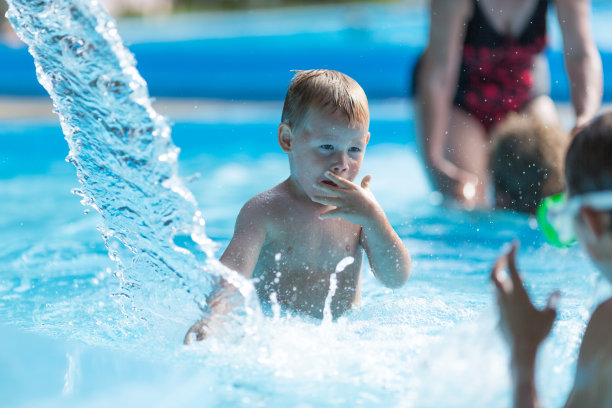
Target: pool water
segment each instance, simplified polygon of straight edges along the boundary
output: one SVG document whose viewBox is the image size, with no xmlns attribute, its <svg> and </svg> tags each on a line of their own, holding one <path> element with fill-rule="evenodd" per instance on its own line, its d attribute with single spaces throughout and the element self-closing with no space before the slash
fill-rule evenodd
<svg viewBox="0 0 612 408">
<path fill-rule="evenodd" d="M 313 406 L 508 406 L 510 401 L 506 351 L 497 332 L 492 288 L 488 279 L 489 268 L 504 244 L 517 237 L 522 241 L 520 260 L 531 292 L 540 305 L 552 289 L 562 288 L 563 296 L 557 323 L 540 356 L 539 384 L 546 406 L 560 406 L 568 392 L 582 329 L 603 284 L 596 284 L 594 269 L 577 248 L 559 251 L 545 244 L 527 217 L 502 213 L 462 212 L 431 204 L 431 193 L 416 153 L 409 106 L 372 103 L 372 138 L 361 174 L 373 173 L 372 189 L 413 256 L 413 274 L 404 288 L 393 291 L 380 286 L 366 266 L 363 272 L 363 305 L 333 324 L 324 325 L 295 317 L 265 317 L 255 332 L 243 338 L 214 341 L 193 347 L 183 347 L 180 341 L 192 321 L 189 316 L 161 315 L 146 322 L 137 322 L 117 296 L 119 281 L 113 274 L 116 269 L 96 228 L 101 219 L 95 211 L 87 211 L 69 189 L 77 187 L 73 166 L 62 160 L 67 151 L 57 124 L 4 122 L 1 134 L 3 149 L 0 189 L 4 196 L 0 208 L 0 320 L 3 324 L 0 406 L 102 406 L 120 402 L 136 406 Z M 181 148 L 180 170 L 185 179 L 197 175 L 189 184 L 207 221 L 207 234 L 218 244 L 218 255 L 231 237 L 235 215 L 249 197 L 283 180 L 287 173 L 286 157 L 275 145 L 276 110 L 252 120 L 245 105 L 243 119 L 238 111 L 229 116 L 174 124 L 174 141 Z"/>
<path fill-rule="evenodd" d="M 536 303 L 541 304 L 554 288 L 563 290 L 559 318 L 539 357 L 538 383 L 545 406 L 561 406 L 569 391 L 580 339 L 593 304 L 609 291 L 579 248 L 557 250 L 544 243 L 531 218 L 502 212 L 465 212 L 439 205 L 425 178 L 414 137 L 411 106 L 398 101 L 372 102 L 371 140 L 361 174 L 373 173 L 371 188 L 413 256 L 413 274 L 402 289 L 390 290 L 377 283 L 367 265 L 363 270 L 363 304 L 333 323 L 248 308 L 251 316 L 218 337 L 190 347 L 182 346 L 183 335 L 200 314 L 196 303 L 217 272 L 214 259 L 230 241 L 237 211 L 249 197 L 282 181 L 288 174 L 287 160 L 275 143 L 280 104 L 241 104 L 229 110 L 206 105 L 201 116 L 174 120 L 172 139 L 182 151 L 178 163 L 172 160 L 164 121 L 152 113 L 128 59 L 106 66 L 108 59 L 94 58 L 91 70 L 102 70 L 106 76 L 92 87 L 69 84 L 91 84 L 90 71 L 79 69 L 92 61 L 87 54 L 109 50 L 103 41 L 91 47 L 70 37 L 53 37 L 54 42 L 42 41 L 37 50 L 55 62 L 55 45 L 68 56 L 60 65 L 42 64 L 43 80 L 52 94 L 69 144 L 62 140 L 62 130 L 56 123 L 41 121 L 5 121 L 0 128 L 0 227 L 0 380 L 0 406 L 170 406 L 369 407 L 510 406 L 511 400 L 506 350 L 496 328 L 496 311 L 488 275 L 493 262 L 506 244 L 517 237 L 522 243 L 519 262 Z M 167 238 L 176 224 L 198 227 L 200 220 L 192 205 L 203 215 L 208 243 L 182 251 Z M 87 32 L 97 41 L 108 31 Z M 160 211 L 169 223 L 154 224 Z M 67 7 L 73 18 L 81 11 Z M 144 150 L 160 160 L 147 160 Z M 57 14 L 67 8 L 51 6 Z"/>
</svg>

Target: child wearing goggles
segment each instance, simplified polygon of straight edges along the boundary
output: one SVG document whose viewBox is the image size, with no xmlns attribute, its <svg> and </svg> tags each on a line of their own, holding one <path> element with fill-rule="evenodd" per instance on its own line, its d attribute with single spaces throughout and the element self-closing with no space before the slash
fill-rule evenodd
<svg viewBox="0 0 612 408">
<path fill-rule="evenodd" d="M 560 245 L 567 245 L 574 235 L 602 274 L 612 282 L 612 111 L 596 119 L 576 135 L 570 146 L 565 159 L 566 199 L 558 197 L 548 200 L 540 209 L 540 218 L 548 228 L 545 233 Z M 526 292 L 514 261 L 518 244 L 514 243 L 509 252 L 500 257 L 494 265 L 491 276 L 496 288 L 500 310 L 500 326 L 511 348 L 511 362 L 514 391 L 514 407 L 530 407 L 539 405 L 534 379 L 536 354 L 540 344 L 551 330 L 556 314 L 556 302 L 560 294 L 556 292 L 549 297 L 546 308 L 539 310 L 535 308 Z M 565 407 L 612 407 L 612 297 L 599 305 L 592 315 L 585 332 L 579 354 L 575 382 Z M 502 273 L 507 267 L 510 278 L 502 279 Z"/>
</svg>

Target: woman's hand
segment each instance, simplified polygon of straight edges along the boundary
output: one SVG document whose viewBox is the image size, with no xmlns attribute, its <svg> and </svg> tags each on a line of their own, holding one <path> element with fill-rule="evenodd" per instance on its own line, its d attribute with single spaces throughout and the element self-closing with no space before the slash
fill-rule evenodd
<svg viewBox="0 0 612 408">
<path fill-rule="evenodd" d="M 431 161 L 430 168 L 433 173 L 437 186 L 444 195 L 447 195 L 457 200 L 468 208 L 473 208 L 479 203 L 480 197 L 484 197 L 483 187 L 480 182 L 478 177 L 474 174 L 458 167 L 451 162 L 445 159 L 438 159 L 440 160 Z"/>
</svg>

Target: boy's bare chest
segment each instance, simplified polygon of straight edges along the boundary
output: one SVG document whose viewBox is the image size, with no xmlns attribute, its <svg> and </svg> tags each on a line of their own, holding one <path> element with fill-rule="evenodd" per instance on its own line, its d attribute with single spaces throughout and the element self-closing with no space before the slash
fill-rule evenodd
<svg viewBox="0 0 612 408">
<path fill-rule="evenodd" d="M 353 257 L 353 262 L 337 275 L 337 290 L 333 298 L 331 306 L 334 315 L 338 315 L 351 307 L 359 298 L 359 286 L 363 255 L 360 239 L 361 227 L 342 219 L 321 220 L 304 212 L 296 214 L 307 214 L 301 219 L 286 213 L 279 216 L 270 230 L 260 254 L 254 273 L 255 284 L 260 300 L 269 301 L 273 293 L 278 303 L 292 310 L 318 318 L 322 317 L 323 306 L 330 290 L 330 275 L 335 271 L 338 264 L 347 257 Z"/>
<path fill-rule="evenodd" d="M 316 274 L 320 273 L 326 275 L 334 272 L 337 264 L 348 256 L 356 258 L 361 256 L 360 235 L 361 230 L 359 226 L 342 219 L 333 219 L 302 222 L 298 218 L 280 224 L 276 227 L 274 233 L 267 241 L 262 249 L 258 265 L 267 268 L 271 267 L 287 271 L 310 271 Z"/>
</svg>

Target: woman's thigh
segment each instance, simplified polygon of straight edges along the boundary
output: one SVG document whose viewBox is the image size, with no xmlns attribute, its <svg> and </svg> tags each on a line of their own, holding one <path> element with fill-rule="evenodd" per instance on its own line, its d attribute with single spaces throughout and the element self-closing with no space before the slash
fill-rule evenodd
<svg viewBox="0 0 612 408">
<path fill-rule="evenodd" d="M 485 129 L 480 122 L 463 110 L 453 106 L 449 120 L 446 147 L 447 145 L 446 155 L 447 159 L 459 167 L 476 175 L 485 187 L 488 180 L 488 167 L 490 147 L 490 143 L 489 138 Z"/>
<path fill-rule="evenodd" d="M 542 95 L 535 98 L 523 109 L 522 113 L 532 116 L 536 118 L 545 124 L 550 124 L 559 125 L 559 118 L 557 110 L 555 105 L 551 98 L 547 95 Z"/>
</svg>

